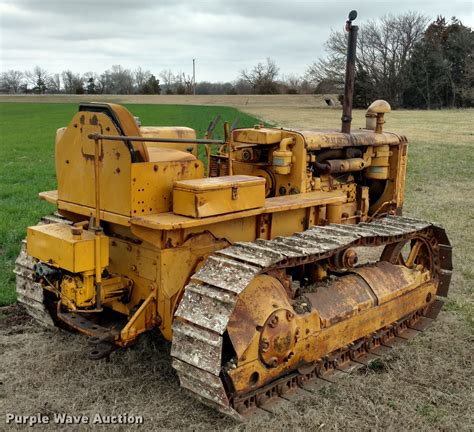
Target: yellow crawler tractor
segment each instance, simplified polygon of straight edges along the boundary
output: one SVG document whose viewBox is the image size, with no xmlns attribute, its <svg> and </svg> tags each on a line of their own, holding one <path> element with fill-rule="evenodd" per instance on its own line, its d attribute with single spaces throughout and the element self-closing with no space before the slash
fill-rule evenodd
<svg viewBox="0 0 474 432">
<path fill-rule="evenodd" d="M 225 140 L 198 139 L 194 130 L 184 127 L 140 127 L 131 113 L 117 104 L 82 103 L 68 126 L 57 131 L 55 153 L 58 190 L 39 193 L 40 198 L 56 205 L 58 213 L 27 229 L 27 238 L 16 264 L 18 299 L 38 321 L 88 334 L 92 344 L 91 359 L 107 358 L 114 349 L 133 345 L 142 333 L 157 327 L 171 344 L 172 363 L 183 386 L 204 402 L 237 419 L 269 407 L 273 401 L 337 376 L 338 372 L 369 362 L 400 342 L 422 331 L 437 315 L 448 290 L 451 274 L 451 246 L 443 229 L 431 223 L 401 216 L 407 159 L 407 138 L 384 130 L 384 116 L 391 110 L 387 101 L 375 101 L 366 112 L 366 128 L 350 132 L 356 26 L 352 25 L 353 14 L 347 23 L 349 42 L 342 131 L 264 127 L 225 129 Z M 200 145 L 207 149 L 207 164 L 197 158 Z"/>
</svg>

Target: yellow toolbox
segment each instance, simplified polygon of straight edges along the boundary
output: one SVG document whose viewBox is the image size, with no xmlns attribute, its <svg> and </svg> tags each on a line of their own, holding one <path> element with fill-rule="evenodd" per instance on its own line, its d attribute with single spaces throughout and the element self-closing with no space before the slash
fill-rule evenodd
<svg viewBox="0 0 474 432">
<path fill-rule="evenodd" d="M 227 176 L 177 181 L 174 183 L 173 194 L 173 212 L 180 215 L 198 218 L 217 215 L 262 207 L 265 202 L 265 180 L 260 177 L 241 175 Z"/>
<path fill-rule="evenodd" d="M 29 255 L 42 261 L 65 270 L 76 273 L 94 270 L 94 265 L 95 251 L 94 247 L 95 233 L 88 231 L 83 231 L 79 238 L 71 233 L 71 226 L 60 223 L 56 224 L 47 224 L 28 227 L 27 234 L 27 249 Z M 107 236 L 101 236 L 101 265 L 104 269 L 109 263 L 109 241 Z"/>
</svg>

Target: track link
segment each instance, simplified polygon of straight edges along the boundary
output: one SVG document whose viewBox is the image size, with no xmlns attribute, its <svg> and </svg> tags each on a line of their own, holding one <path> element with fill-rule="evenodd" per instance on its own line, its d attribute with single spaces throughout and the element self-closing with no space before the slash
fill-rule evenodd
<svg viewBox="0 0 474 432">
<path fill-rule="evenodd" d="M 257 275 L 276 269 L 286 268 L 314 262 L 328 258 L 350 246 L 382 246 L 409 239 L 418 234 L 429 234 L 437 253 L 434 259 L 434 276 L 438 281 L 438 295 L 447 296 L 452 269 L 451 256 L 451 247 L 443 228 L 421 220 L 404 217 L 389 216 L 371 223 L 348 225 L 315 226 L 304 232 L 271 240 L 257 240 L 251 243 L 237 243 L 210 256 L 203 267 L 192 277 L 191 281 L 185 288 L 184 296 L 175 314 L 171 355 L 182 386 L 204 403 L 240 421 L 244 420 L 248 414 L 261 409 L 270 411 L 276 400 L 288 397 L 299 389 L 313 389 L 319 381 L 333 381 L 337 376 L 372 360 L 397 343 L 412 337 L 427 326 L 437 316 L 443 302 L 435 300 L 427 307 L 397 322 L 383 328 L 376 333 L 328 355 L 319 361 L 312 370 L 304 374 L 295 371 L 249 393 L 236 396 L 227 393 L 224 378 L 222 353 L 226 328 L 240 294 Z"/>
</svg>

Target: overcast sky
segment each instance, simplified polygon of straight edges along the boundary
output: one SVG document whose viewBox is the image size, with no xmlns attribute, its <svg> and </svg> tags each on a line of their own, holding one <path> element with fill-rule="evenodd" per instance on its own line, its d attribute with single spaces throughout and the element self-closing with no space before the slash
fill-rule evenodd
<svg viewBox="0 0 474 432">
<path fill-rule="evenodd" d="M 134 69 L 139 66 L 156 74 L 165 68 L 192 74 L 192 59 L 196 57 L 196 80 L 223 81 L 234 80 L 242 69 L 248 68 L 269 56 L 275 60 L 284 74 L 301 73 L 319 56 L 324 55 L 324 44 L 331 30 L 341 30 L 349 10 L 356 8 L 359 14 L 357 24 L 362 25 L 364 20 L 377 18 L 389 13 L 398 14 L 411 10 L 422 13 L 433 19 L 440 14 L 448 18 L 454 15 L 473 28 L 473 0 L 412 0 L 304 1 L 192 0 L 0 0 L 0 70 L 14 69 L 26 70 L 38 65 L 53 73 L 68 69 L 79 72 L 101 72 L 116 63 Z"/>
</svg>

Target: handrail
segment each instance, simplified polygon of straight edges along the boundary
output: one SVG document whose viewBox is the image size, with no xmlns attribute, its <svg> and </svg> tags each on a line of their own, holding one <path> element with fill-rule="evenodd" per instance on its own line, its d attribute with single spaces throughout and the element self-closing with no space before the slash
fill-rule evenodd
<svg viewBox="0 0 474 432">
<path fill-rule="evenodd" d="M 125 141 L 148 142 L 153 142 L 185 144 L 225 144 L 225 140 L 209 139 L 190 139 L 168 138 L 161 138 L 145 137 L 133 136 L 111 135 L 105 135 L 96 133 L 88 135 L 88 138 L 95 141 L 102 140 L 120 141 L 127 140 Z"/>
</svg>

